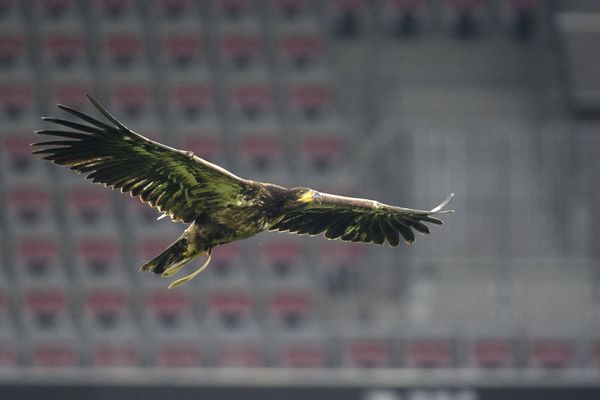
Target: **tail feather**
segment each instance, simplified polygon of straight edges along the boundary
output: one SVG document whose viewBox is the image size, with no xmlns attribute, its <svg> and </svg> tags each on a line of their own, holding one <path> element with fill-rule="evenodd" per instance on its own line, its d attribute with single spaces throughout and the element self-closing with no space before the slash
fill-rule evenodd
<svg viewBox="0 0 600 400">
<path fill-rule="evenodd" d="M 183 265 L 193 260 L 196 257 L 188 255 L 188 242 L 187 238 L 183 237 L 176 240 L 173 244 L 140 268 L 141 271 L 151 271 L 157 274 L 161 274 L 174 265 Z"/>
</svg>

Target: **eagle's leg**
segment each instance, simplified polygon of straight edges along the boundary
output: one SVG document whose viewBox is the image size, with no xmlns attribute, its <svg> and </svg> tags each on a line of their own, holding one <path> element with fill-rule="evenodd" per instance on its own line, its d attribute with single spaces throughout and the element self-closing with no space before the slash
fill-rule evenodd
<svg viewBox="0 0 600 400">
<path fill-rule="evenodd" d="M 161 277 L 164 278 L 169 278 L 175 275 L 194 258 L 198 256 L 205 255 L 209 255 L 209 254 L 208 250 L 207 252 L 202 252 L 193 256 L 194 257 L 184 259 L 180 262 L 174 264 L 170 266 L 161 273 Z"/>
<path fill-rule="evenodd" d="M 208 257 L 204 264 L 201 267 L 191 274 L 190 274 L 171 283 L 168 287 L 169 289 L 177 287 L 182 285 L 186 283 L 194 278 L 204 270 L 209 264 L 211 260 L 212 254 L 212 249 L 208 249 Z M 180 267 L 173 273 L 175 273 L 182 267 Z M 167 270 L 163 275 L 168 272 L 170 270 Z"/>
</svg>

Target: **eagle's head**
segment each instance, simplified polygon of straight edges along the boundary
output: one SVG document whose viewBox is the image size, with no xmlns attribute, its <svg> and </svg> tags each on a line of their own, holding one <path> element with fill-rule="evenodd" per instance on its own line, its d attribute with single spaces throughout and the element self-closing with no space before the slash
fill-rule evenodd
<svg viewBox="0 0 600 400">
<path fill-rule="evenodd" d="M 321 195 L 319 192 L 309 188 L 303 187 L 299 187 L 297 188 L 293 188 L 292 190 L 296 196 L 295 200 L 300 203 L 305 204 L 321 204 Z"/>
</svg>

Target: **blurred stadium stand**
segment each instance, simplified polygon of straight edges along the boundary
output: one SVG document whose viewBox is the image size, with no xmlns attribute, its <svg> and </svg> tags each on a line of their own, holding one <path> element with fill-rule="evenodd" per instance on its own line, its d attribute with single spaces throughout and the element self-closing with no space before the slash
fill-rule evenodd
<svg viewBox="0 0 600 400">
<path fill-rule="evenodd" d="M 159 367 L 151 379 L 164 384 L 171 376 L 168 367 L 202 367 L 219 386 L 232 368 L 253 371 L 316 368 L 325 375 L 292 374 L 274 382 L 347 382 L 344 370 L 385 369 L 384 375 L 356 372 L 355 382 L 421 387 L 436 369 L 448 374 L 450 381 L 438 380 L 440 388 L 486 385 L 495 370 L 519 370 L 502 382 L 538 385 L 553 381 L 557 371 L 575 377 L 563 384 L 600 382 L 600 211 L 596 210 L 600 192 L 599 52 L 600 6 L 594 1 L 478 0 L 151 0 L 0 0 L 0 383 L 27 381 L 32 366 L 52 373 L 126 367 L 131 375 Z M 41 114 L 60 115 L 56 102 L 91 111 L 82 94 L 95 95 L 128 126 L 144 135 L 191 151 L 244 177 L 378 199 L 387 203 L 427 208 L 451 192 L 457 193 L 445 225 L 411 246 L 393 249 L 269 234 L 216 249 L 211 267 L 188 286 L 167 291 L 167 282 L 136 269 L 176 238 L 184 226 L 156 220 L 157 212 L 28 155 Z M 368 399 L 487 399 L 472 391 L 437 396 L 424 390 Z M 412 381 L 393 378 L 413 369 Z M 463 383 L 460 371 L 478 371 Z M 97 384 L 113 376 L 99 370 Z"/>
</svg>

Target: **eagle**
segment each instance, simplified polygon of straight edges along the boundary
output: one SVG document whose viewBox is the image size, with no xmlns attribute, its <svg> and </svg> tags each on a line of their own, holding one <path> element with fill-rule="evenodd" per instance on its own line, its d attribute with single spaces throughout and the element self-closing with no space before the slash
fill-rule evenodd
<svg viewBox="0 0 600 400">
<path fill-rule="evenodd" d="M 32 143 L 32 153 L 55 164 L 68 167 L 92 181 L 141 199 L 162 213 L 161 218 L 168 215 L 173 221 L 190 224 L 180 237 L 166 249 L 141 267 L 141 271 L 151 271 L 165 278 L 172 277 L 198 256 L 208 256 L 205 263 L 194 272 L 171 283 L 168 288 L 179 286 L 191 280 L 208 266 L 213 249 L 217 246 L 250 237 L 264 231 L 277 231 L 309 235 L 324 234 L 325 238 L 354 242 L 370 242 L 398 246 L 401 239 L 410 244 L 415 240 L 414 231 L 423 234 L 431 233 L 426 223 L 441 225 L 443 221 L 435 216 L 452 211 L 444 209 L 453 195 L 431 210 L 419 210 L 388 205 L 372 200 L 328 194 L 304 187 L 289 188 L 242 178 L 187 151 L 179 150 L 149 139 L 129 129 L 112 115 L 90 95 L 85 96 L 104 118 L 99 119 L 64 105 L 57 106 L 79 120 L 76 121 L 44 116 L 42 120 L 59 125 L 57 129 L 43 129 L 35 132 L 53 139 Z"/>
</svg>

